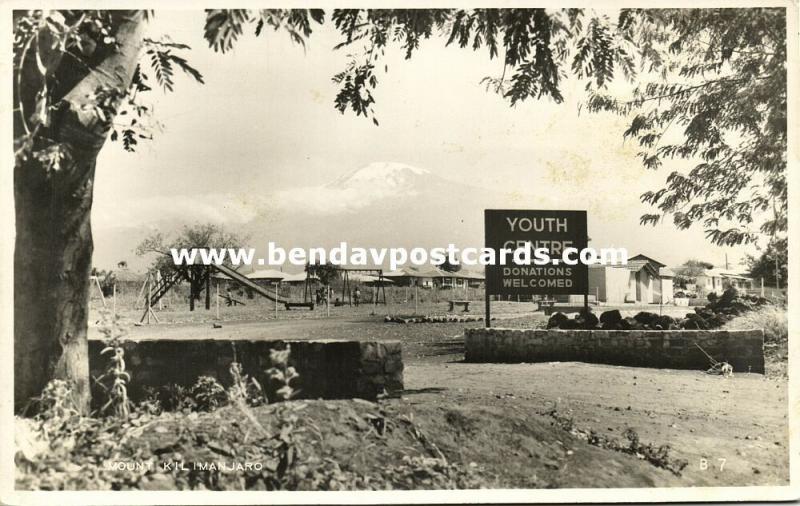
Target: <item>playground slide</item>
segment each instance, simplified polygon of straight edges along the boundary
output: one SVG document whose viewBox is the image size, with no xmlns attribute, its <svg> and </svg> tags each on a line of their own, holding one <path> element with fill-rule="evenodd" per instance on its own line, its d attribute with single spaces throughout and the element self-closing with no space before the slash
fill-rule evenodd
<svg viewBox="0 0 800 506">
<path fill-rule="evenodd" d="M 267 298 L 272 301 L 276 301 L 276 297 L 274 292 L 271 292 L 259 285 L 240 273 L 223 265 L 211 265 L 211 267 L 224 274 L 239 283 Z M 276 302 L 283 304 L 287 302 L 285 299 L 278 297 Z"/>
</svg>

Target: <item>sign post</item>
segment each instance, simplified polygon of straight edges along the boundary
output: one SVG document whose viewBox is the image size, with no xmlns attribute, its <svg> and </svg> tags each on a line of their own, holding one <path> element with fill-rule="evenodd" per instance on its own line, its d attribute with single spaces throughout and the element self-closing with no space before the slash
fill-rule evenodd
<svg viewBox="0 0 800 506">
<path fill-rule="evenodd" d="M 486 290 L 486 327 L 490 327 L 490 299 L 492 295 L 514 296 L 527 295 L 559 295 L 582 294 L 584 299 L 584 310 L 588 312 L 588 266 L 578 260 L 578 253 L 573 253 L 567 263 L 561 258 L 566 248 L 574 248 L 579 252 L 588 246 L 587 211 L 528 210 L 486 210 L 485 212 L 485 247 L 495 251 L 496 264 L 486 266 L 485 286 Z M 521 265 L 514 262 L 514 251 L 525 246 L 530 243 L 531 257 L 528 263 Z M 540 266 L 533 262 L 537 257 L 532 253 L 538 249 L 546 249 L 551 262 Z"/>
</svg>

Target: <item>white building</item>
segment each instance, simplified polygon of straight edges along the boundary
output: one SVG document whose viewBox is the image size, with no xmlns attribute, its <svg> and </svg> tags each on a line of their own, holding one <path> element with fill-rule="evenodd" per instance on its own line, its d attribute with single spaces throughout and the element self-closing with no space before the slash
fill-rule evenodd
<svg viewBox="0 0 800 506">
<path fill-rule="evenodd" d="M 589 295 L 595 295 L 599 302 L 611 303 L 668 304 L 673 301 L 673 283 L 674 273 L 662 263 L 643 255 L 637 255 L 629 259 L 627 265 L 593 265 L 589 267 Z"/>
<path fill-rule="evenodd" d="M 706 270 L 700 275 L 696 276 L 696 292 L 699 297 L 704 297 L 711 293 L 719 295 L 726 289 L 731 286 L 742 290 L 748 290 L 753 288 L 752 284 L 753 280 L 745 275 L 728 270 L 716 268 Z"/>
</svg>

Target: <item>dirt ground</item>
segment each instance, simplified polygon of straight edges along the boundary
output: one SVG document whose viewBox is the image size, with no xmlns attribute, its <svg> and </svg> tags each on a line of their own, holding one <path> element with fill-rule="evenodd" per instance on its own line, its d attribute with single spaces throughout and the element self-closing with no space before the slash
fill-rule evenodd
<svg viewBox="0 0 800 506">
<path fill-rule="evenodd" d="M 675 457 L 689 461 L 678 484 L 685 486 L 731 486 L 788 484 L 788 449 L 787 386 L 785 382 L 765 379 L 762 375 L 743 374 L 728 378 L 707 375 L 701 372 L 634 368 L 577 363 L 510 364 L 469 364 L 460 362 L 456 356 L 452 362 L 411 363 L 406 369 L 404 402 L 415 407 L 442 404 L 453 404 L 478 410 L 493 408 L 502 413 L 514 413 L 527 417 L 537 417 L 554 409 L 561 415 L 571 418 L 577 428 L 620 439 L 627 428 L 635 429 L 642 440 L 657 445 L 669 444 Z"/>
<path fill-rule="evenodd" d="M 212 329 L 210 323 L 168 324 L 133 327 L 130 336 L 140 339 L 163 338 L 313 339 L 318 338 L 397 339 L 403 343 L 406 391 L 399 398 L 383 401 L 387 409 L 415 417 L 416 423 L 438 435 L 445 453 L 491 468 L 494 476 L 507 475 L 501 482 L 504 486 L 536 486 L 531 469 L 548 475 L 538 486 L 647 486 L 729 486 L 789 484 L 787 380 L 782 376 L 773 378 L 755 374 L 736 374 L 730 379 L 701 372 L 636 368 L 577 363 L 499 364 L 463 363 L 463 329 L 483 322 L 402 324 L 384 323 L 381 316 L 358 313 L 329 318 L 301 318 L 245 322 L 225 321 L 220 329 Z M 624 432 L 633 428 L 643 443 L 671 446 L 670 457 L 689 462 L 680 477 L 651 465 L 633 470 L 623 463 L 636 458 L 625 454 L 622 463 L 601 455 L 611 452 L 597 448 L 553 454 L 553 445 L 536 449 L 536 427 L 564 425 L 564 420 L 579 433 L 594 433 L 605 439 L 625 441 Z M 520 310 L 520 304 L 498 303 L 498 327 L 540 327 L 547 320 L 543 314 Z M 588 468 L 598 468 L 604 471 L 587 473 Z M 549 467 L 542 467 L 541 462 L 553 462 Z M 676 308 L 679 315 L 688 308 Z"/>
</svg>

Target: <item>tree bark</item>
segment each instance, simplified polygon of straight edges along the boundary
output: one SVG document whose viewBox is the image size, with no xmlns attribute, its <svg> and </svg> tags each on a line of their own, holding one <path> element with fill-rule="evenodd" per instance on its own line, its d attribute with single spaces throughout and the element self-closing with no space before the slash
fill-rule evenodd
<svg viewBox="0 0 800 506">
<path fill-rule="evenodd" d="M 50 125 L 34 134 L 33 146 L 61 144 L 68 154 L 58 171 L 49 170 L 32 156 L 16 162 L 14 176 L 16 227 L 14 266 L 14 320 L 15 410 L 20 412 L 52 378 L 67 379 L 72 385 L 75 405 L 86 413 L 89 407 L 89 376 L 87 326 L 93 248 L 90 219 L 93 196 L 93 186 L 97 156 L 107 137 L 109 120 L 100 120 L 92 110 L 92 95 L 99 89 L 115 89 L 123 94 L 130 84 L 142 43 L 143 16 L 140 12 L 114 11 L 112 18 L 117 44 L 116 49 L 81 67 L 68 58 L 61 58 L 55 74 L 57 83 L 70 85 L 55 102 L 60 106 Z M 23 61 L 22 83 L 15 93 L 23 105 L 34 103 L 27 94 L 39 92 L 41 81 Z M 32 108 L 23 106 L 23 117 L 15 117 L 15 141 L 26 133 L 19 128 Z"/>
</svg>

